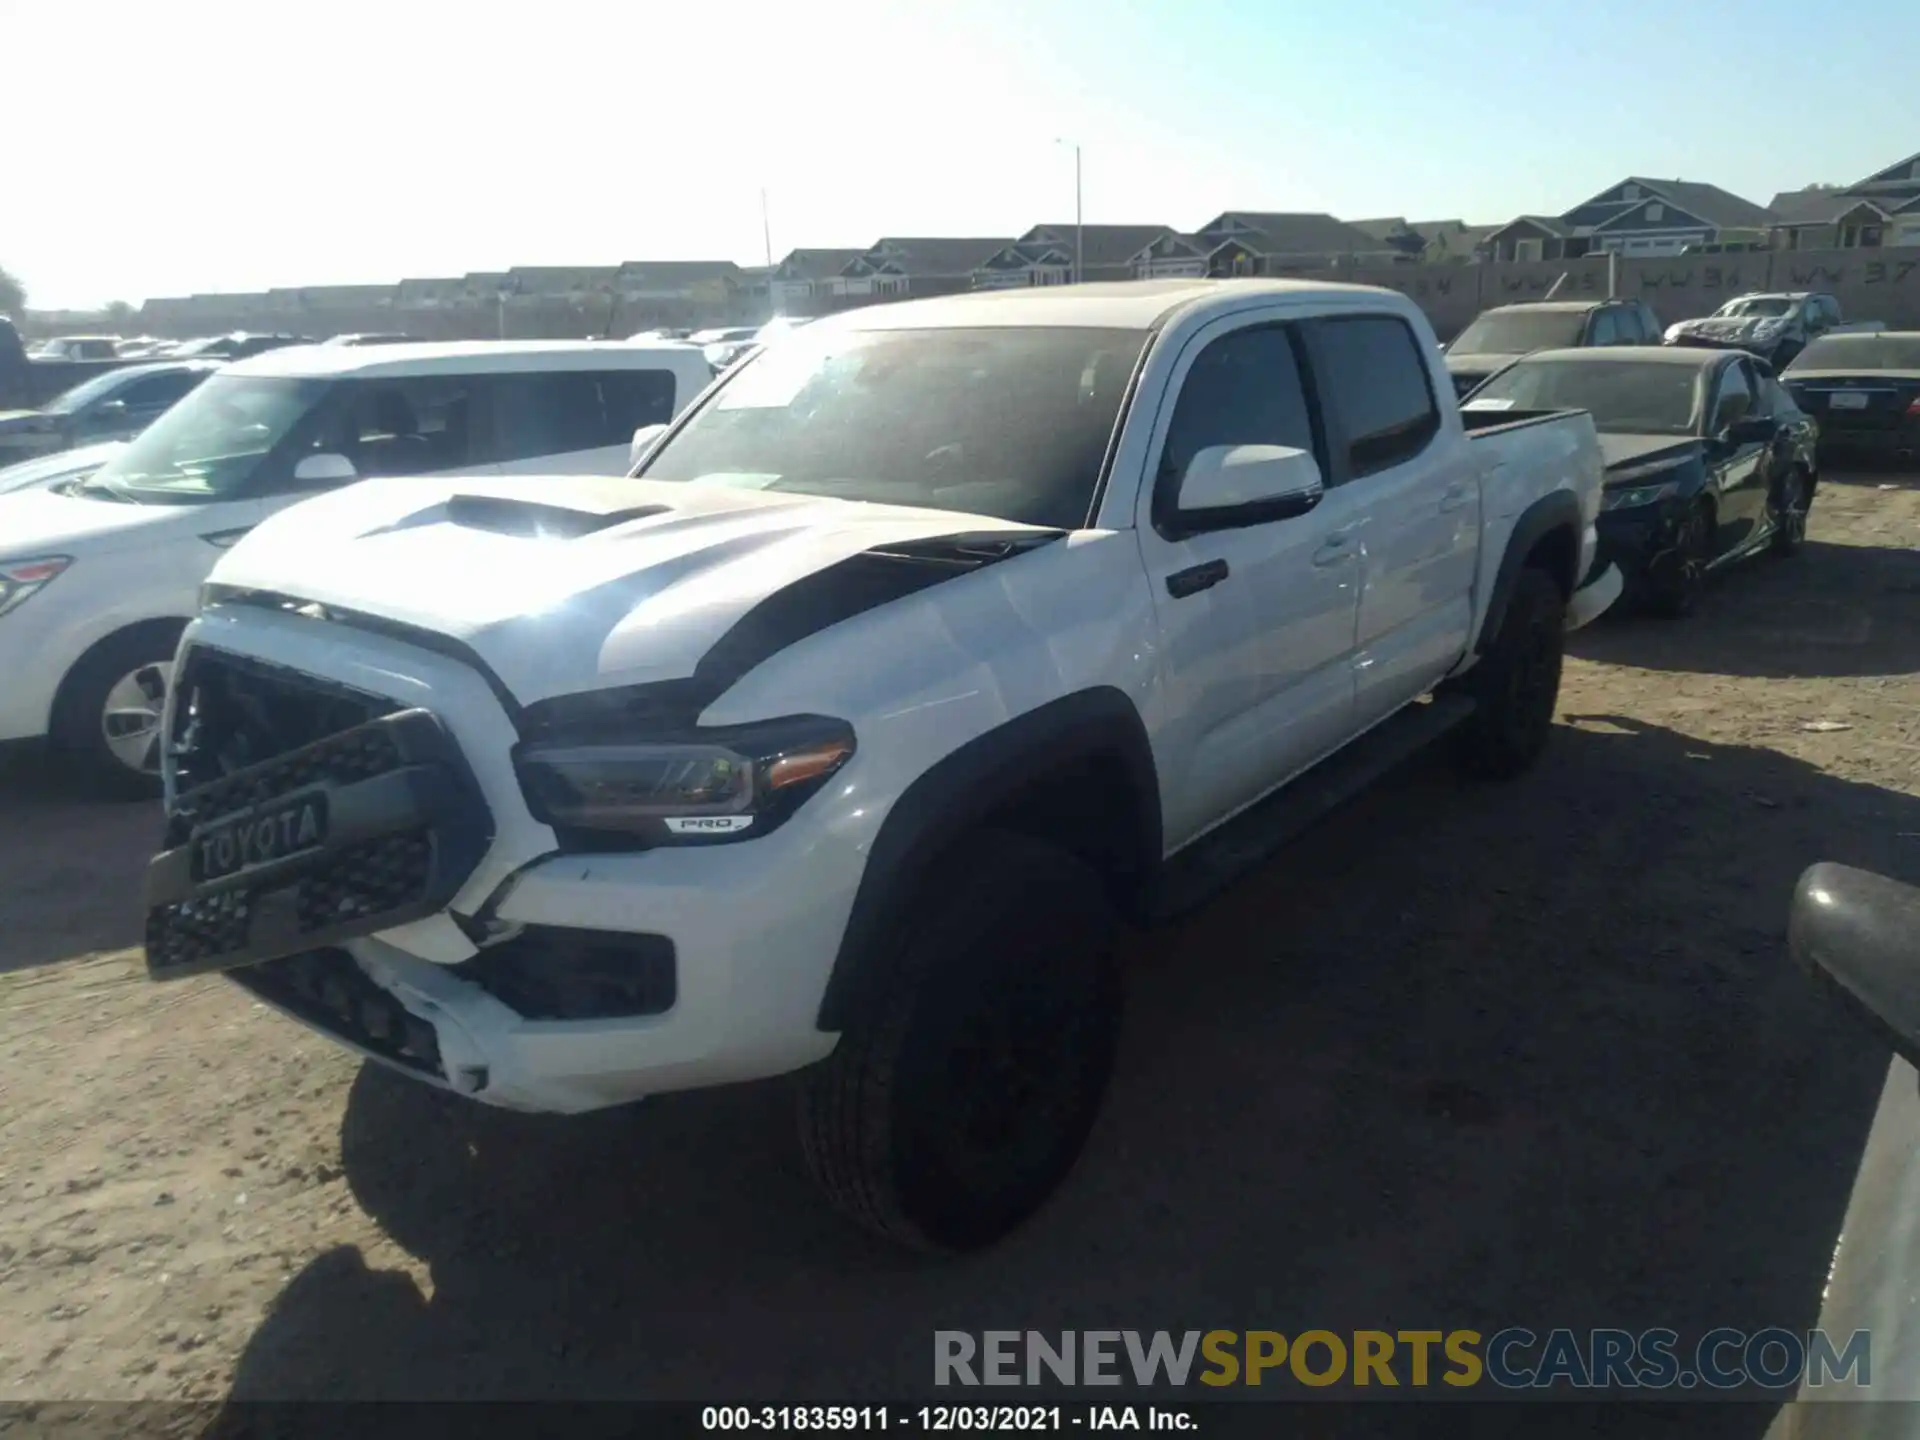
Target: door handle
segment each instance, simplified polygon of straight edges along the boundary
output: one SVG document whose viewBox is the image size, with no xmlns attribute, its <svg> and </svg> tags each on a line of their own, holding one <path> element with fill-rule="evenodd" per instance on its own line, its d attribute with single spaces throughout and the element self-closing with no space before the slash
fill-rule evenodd
<svg viewBox="0 0 1920 1440">
<path fill-rule="evenodd" d="M 1172 598 L 1184 598 L 1208 589 L 1226 579 L 1230 573 L 1230 567 L 1226 559 L 1216 559 L 1169 574 L 1166 578 L 1166 587 Z"/>
<path fill-rule="evenodd" d="M 1316 566 L 1328 566 L 1339 562 L 1352 553 L 1352 544 L 1353 536 L 1351 531 L 1341 531 L 1328 536 L 1312 557 L 1312 563 Z"/>
<path fill-rule="evenodd" d="M 1439 507 L 1442 512 L 1449 512 L 1457 510 L 1468 504 L 1472 497 L 1472 488 L 1464 484 L 1457 484 L 1450 487 L 1442 494 Z"/>
</svg>

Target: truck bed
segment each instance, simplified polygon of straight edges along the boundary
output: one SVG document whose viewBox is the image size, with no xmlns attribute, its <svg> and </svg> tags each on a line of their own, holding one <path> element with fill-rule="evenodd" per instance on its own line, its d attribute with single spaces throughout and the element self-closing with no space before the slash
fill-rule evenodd
<svg viewBox="0 0 1920 1440">
<path fill-rule="evenodd" d="M 1497 432 L 1511 431 L 1586 412 L 1572 409 L 1510 410 L 1474 409 L 1463 407 L 1461 411 L 1462 424 L 1470 439 L 1480 439 Z"/>
</svg>

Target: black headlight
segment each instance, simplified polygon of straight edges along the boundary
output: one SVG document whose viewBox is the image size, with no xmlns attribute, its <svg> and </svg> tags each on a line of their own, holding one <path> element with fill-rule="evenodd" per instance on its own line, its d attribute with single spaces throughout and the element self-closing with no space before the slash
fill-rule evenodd
<svg viewBox="0 0 1920 1440">
<path fill-rule="evenodd" d="M 598 848 L 745 840 L 776 828 L 853 756 L 856 739 L 843 721 L 811 716 L 797 716 L 745 726 L 716 728 L 648 738 L 618 739 L 602 735 L 534 741 L 515 747 L 514 764 L 531 813 L 571 843 Z"/>
</svg>

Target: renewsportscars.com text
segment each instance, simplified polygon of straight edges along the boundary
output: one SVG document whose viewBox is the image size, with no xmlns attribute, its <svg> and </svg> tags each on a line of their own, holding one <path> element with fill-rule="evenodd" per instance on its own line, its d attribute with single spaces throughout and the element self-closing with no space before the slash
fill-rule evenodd
<svg viewBox="0 0 1920 1440">
<path fill-rule="evenodd" d="M 1534 1330 L 1513 1326 L 1487 1335 L 1471 1330 L 1244 1331 L 935 1331 L 935 1385 L 1211 1386 L 1494 1387 L 1505 1389 L 1788 1389 L 1844 1382 L 1867 1388 L 1871 1383 L 1870 1333 L 1856 1330 L 1838 1345 L 1823 1331 L 1715 1329 L 1684 1345 L 1675 1330 Z"/>
</svg>

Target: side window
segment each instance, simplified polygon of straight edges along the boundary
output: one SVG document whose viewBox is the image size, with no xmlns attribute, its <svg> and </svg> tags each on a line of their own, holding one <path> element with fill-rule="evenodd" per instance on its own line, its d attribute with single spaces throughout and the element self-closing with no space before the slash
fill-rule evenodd
<svg viewBox="0 0 1920 1440">
<path fill-rule="evenodd" d="M 185 395 L 205 377 L 205 372 L 181 371 L 147 377 L 125 387 L 117 397 L 130 409 L 168 406 Z"/>
<path fill-rule="evenodd" d="M 1586 344 L 1590 346 L 1609 346 L 1621 343 L 1622 339 L 1618 323 L 1619 311 L 1611 308 L 1604 308 L 1594 312 L 1591 317 Z"/>
<path fill-rule="evenodd" d="M 1638 334 L 1631 343 L 1646 344 L 1660 344 L 1661 334 L 1657 320 L 1653 313 L 1646 305 L 1635 302 L 1626 313 L 1630 316 L 1632 324 L 1637 328 Z"/>
<path fill-rule="evenodd" d="M 472 378 L 460 376 L 432 376 L 400 379 L 370 379 L 343 384 L 340 405 L 319 448 L 346 455 L 361 477 L 432 473 L 476 464 L 471 436 Z"/>
<path fill-rule="evenodd" d="M 1717 435 L 1733 423 L 1751 413 L 1754 403 L 1754 396 L 1743 366 L 1736 363 L 1729 365 L 1723 370 L 1709 434 Z"/>
<path fill-rule="evenodd" d="M 1199 451 L 1213 446 L 1245 444 L 1287 445 L 1319 455 L 1311 411 L 1290 326 L 1264 325 L 1235 332 L 1210 342 L 1189 368 L 1175 406 L 1161 460 L 1155 495 L 1156 510 L 1173 504 L 1173 486 Z"/>
<path fill-rule="evenodd" d="M 552 372 L 496 376 L 492 384 L 497 461 L 513 461 L 628 444 L 636 428 L 670 420 L 675 410 L 675 378 L 671 372 L 652 370 L 600 372 Z"/>
<path fill-rule="evenodd" d="M 1421 453 L 1439 432 L 1440 414 L 1431 386 L 1429 369 L 1411 327 L 1395 316 L 1353 316 L 1315 322 L 1315 338 L 1318 350 L 1316 374 L 1321 401 L 1344 437 L 1350 478 L 1357 478 L 1399 464 Z"/>
</svg>

